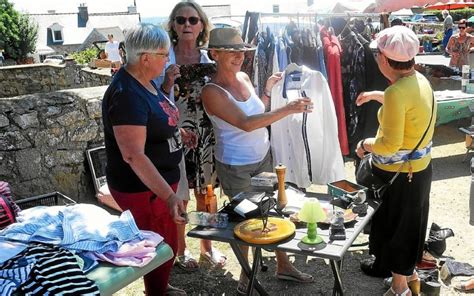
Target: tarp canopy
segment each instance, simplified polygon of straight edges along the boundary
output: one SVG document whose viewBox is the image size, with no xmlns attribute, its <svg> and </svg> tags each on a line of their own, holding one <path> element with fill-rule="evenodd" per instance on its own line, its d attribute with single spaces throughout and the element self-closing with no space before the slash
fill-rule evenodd
<svg viewBox="0 0 474 296">
<path fill-rule="evenodd" d="M 415 6 L 418 7 L 423 7 L 428 4 L 434 4 L 440 1 L 438 0 L 396 0 L 398 1 L 390 0 L 376 0 L 375 6 L 369 7 L 363 12 L 391 12 L 399 10 L 405 8 L 410 8 Z M 440 2 L 446 3 L 444 2 L 449 2 L 448 0 Z"/>
<path fill-rule="evenodd" d="M 468 7 L 474 7 L 474 2 L 455 2 L 452 1 L 444 3 L 442 2 L 438 2 L 436 3 L 431 5 L 427 5 L 424 10 L 451 10 L 460 9 Z"/>
<path fill-rule="evenodd" d="M 402 16 L 410 16 L 414 15 L 414 14 L 411 9 L 400 9 L 400 10 L 392 12 L 391 14 L 393 15 Z"/>
</svg>

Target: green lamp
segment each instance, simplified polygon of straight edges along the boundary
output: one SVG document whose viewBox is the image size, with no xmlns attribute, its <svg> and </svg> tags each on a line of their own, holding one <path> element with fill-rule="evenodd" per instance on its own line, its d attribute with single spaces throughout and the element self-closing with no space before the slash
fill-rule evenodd
<svg viewBox="0 0 474 296">
<path fill-rule="evenodd" d="M 326 215 L 325 211 L 321 207 L 319 201 L 315 198 L 308 198 L 304 203 L 298 215 L 299 220 L 307 223 L 307 236 L 303 237 L 302 242 L 308 244 L 318 244 L 323 242 L 322 238 L 317 235 L 317 222 L 323 221 L 326 219 Z"/>
</svg>

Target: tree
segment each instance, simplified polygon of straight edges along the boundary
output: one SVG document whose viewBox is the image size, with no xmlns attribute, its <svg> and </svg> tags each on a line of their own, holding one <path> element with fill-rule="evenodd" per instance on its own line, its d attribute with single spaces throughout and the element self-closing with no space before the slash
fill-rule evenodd
<svg viewBox="0 0 474 296">
<path fill-rule="evenodd" d="M 19 13 L 14 9 L 13 4 L 8 1 L 10 0 L 0 0 L 0 49 L 4 49 L 5 53 L 5 58 L 10 58 L 20 62 L 25 60 L 28 54 L 34 52 L 38 35 L 38 25 L 32 21 L 28 15 Z"/>
<path fill-rule="evenodd" d="M 27 15 L 25 14 L 20 14 L 19 19 L 19 34 L 22 38 L 19 39 L 17 43 L 17 60 L 21 61 L 26 59 L 29 53 L 34 53 L 36 49 L 36 43 L 38 36 L 38 24 Z"/>
</svg>

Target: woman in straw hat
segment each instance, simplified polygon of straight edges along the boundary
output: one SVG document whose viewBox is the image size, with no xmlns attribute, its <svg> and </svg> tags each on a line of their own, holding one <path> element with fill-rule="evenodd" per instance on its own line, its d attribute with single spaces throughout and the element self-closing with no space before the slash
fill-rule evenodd
<svg viewBox="0 0 474 296">
<path fill-rule="evenodd" d="M 244 43 L 238 31 L 232 28 L 220 28 L 211 30 L 208 49 L 208 54 L 217 63 L 217 72 L 210 83 L 203 89 L 202 98 L 204 107 L 213 125 L 216 140 L 215 153 L 217 174 L 225 194 L 231 197 L 240 192 L 251 191 L 250 178 L 262 172 L 269 172 L 273 171 L 270 150 L 270 145 L 267 126 L 276 121 L 294 113 L 311 112 L 312 104 L 309 98 L 300 98 L 279 109 L 269 112 L 265 112 L 266 106 L 269 106 L 271 90 L 275 83 L 281 79 L 281 73 L 277 73 L 268 79 L 262 99 L 258 97 L 249 78 L 245 73 L 240 71 L 244 58 L 244 52 L 255 48 Z M 284 252 L 276 251 L 277 261 L 277 270 L 276 275 L 279 279 L 295 281 L 305 283 L 314 280 L 311 275 L 300 272 L 292 265 Z M 246 293 L 248 280 L 242 272 L 237 290 L 240 293 Z M 248 255 L 248 247 L 241 247 L 244 254 Z"/>
<path fill-rule="evenodd" d="M 383 201 L 372 219 L 369 250 L 376 260 L 361 263 L 362 270 L 369 275 L 378 276 L 392 272 L 391 286 L 384 296 L 420 294 L 420 283 L 415 268 L 416 263 L 421 261 L 422 257 L 428 217 L 432 171 L 430 154 L 436 116 L 436 105 L 434 101 L 432 89 L 428 80 L 414 69 L 415 57 L 418 51 L 419 43 L 417 36 L 409 29 L 403 26 L 395 26 L 380 32 L 376 39 L 371 44 L 379 67 L 384 76 L 392 83 L 384 92 L 377 91 L 361 93 L 355 102 L 358 106 L 375 99 L 383 104 L 378 113 L 379 127 L 376 137 L 364 139 L 358 143 L 356 153 L 361 159 L 367 151 L 372 153 L 373 167 L 372 172 L 385 181 L 394 180 L 382 197 Z"/>
</svg>

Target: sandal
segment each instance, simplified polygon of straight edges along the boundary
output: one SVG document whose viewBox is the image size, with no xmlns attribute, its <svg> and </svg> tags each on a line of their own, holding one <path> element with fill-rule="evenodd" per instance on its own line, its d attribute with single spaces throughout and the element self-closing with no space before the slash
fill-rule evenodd
<svg viewBox="0 0 474 296">
<path fill-rule="evenodd" d="M 387 292 L 382 295 L 385 296 L 407 296 L 412 295 L 410 290 L 411 289 L 407 288 L 401 293 L 397 293 L 392 289 L 394 288 L 390 288 Z"/>
<path fill-rule="evenodd" d="M 204 252 L 206 253 L 200 255 L 200 259 L 206 261 L 211 264 L 211 266 L 215 267 L 220 268 L 224 267 L 226 263 L 227 257 L 218 250 L 216 248 L 212 248 L 212 252 Z"/>
<path fill-rule="evenodd" d="M 296 270 L 295 272 L 289 273 L 276 273 L 276 277 L 281 280 L 294 281 L 294 282 L 305 283 L 309 283 L 313 282 L 313 278 L 314 277 L 309 274 L 304 273 L 300 271 Z"/>
<path fill-rule="evenodd" d="M 171 296 L 185 296 L 188 294 L 185 291 L 176 287 L 174 287 L 169 284 L 168 285 L 166 291 L 164 295 Z"/>
<path fill-rule="evenodd" d="M 185 250 L 184 255 L 176 256 L 174 265 L 178 266 L 180 268 L 185 271 L 190 272 L 196 271 L 199 267 L 198 263 L 191 254 L 188 250 Z"/>
</svg>

